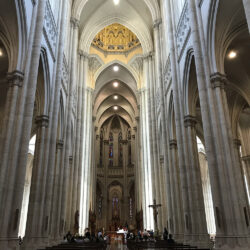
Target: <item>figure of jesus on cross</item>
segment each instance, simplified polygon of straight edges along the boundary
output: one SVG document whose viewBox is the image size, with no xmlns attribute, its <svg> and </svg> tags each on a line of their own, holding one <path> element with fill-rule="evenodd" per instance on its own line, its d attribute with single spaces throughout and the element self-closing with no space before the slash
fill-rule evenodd
<svg viewBox="0 0 250 250">
<path fill-rule="evenodd" d="M 158 210 L 157 212 L 158 207 L 161 207 L 161 204 L 156 204 L 156 200 L 154 198 L 153 205 L 149 205 L 149 207 L 153 208 L 153 212 L 155 225 L 155 230 L 158 234 L 158 227 L 157 220 Z"/>
</svg>

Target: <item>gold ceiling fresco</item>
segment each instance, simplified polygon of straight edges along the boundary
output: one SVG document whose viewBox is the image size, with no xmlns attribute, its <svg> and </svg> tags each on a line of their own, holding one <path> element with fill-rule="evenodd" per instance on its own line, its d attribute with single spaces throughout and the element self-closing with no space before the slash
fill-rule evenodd
<svg viewBox="0 0 250 250">
<path fill-rule="evenodd" d="M 134 33 L 129 30 L 129 29 L 122 25 L 117 23 L 112 24 L 106 27 L 101 31 L 97 34 L 92 43 L 92 46 L 97 47 L 103 51 L 108 52 L 128 52 L 134 48 L 140 46 L 140 44 L 139 40 Z"/>
</svg>

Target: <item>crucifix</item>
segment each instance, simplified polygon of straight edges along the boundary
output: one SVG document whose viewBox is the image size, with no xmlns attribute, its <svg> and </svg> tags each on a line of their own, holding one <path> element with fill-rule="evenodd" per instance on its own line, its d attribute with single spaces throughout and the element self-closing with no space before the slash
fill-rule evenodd
<svg viewBox="0 0 250 250">
<path fill-rule="evenodd" d="M 161 207 L 161 204 L 156 204 L 156 200 L 154 198 L 153 205 L 149 205 L 149 207 L 153 208 L 153 214 L 154 216 L 155 228 L 158 233 L 157 217 L 158 213 L 157 209 L 159 208 L 157 207 Z"/>
</svg>

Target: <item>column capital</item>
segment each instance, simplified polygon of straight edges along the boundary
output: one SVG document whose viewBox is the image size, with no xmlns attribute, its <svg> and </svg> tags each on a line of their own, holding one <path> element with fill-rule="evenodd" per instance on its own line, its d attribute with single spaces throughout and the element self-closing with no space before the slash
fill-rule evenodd
<svg viewBox="0 0 250 250">
<path fill-rule="evenodd" d="M 132 135 L 132 139 L 135 139 L 135 135 Z"/>
<path fill-rule="evenodd" d="M 96 138 L 97 141 L 100 137 L 97 133 Z"/>
<path fill-rule="evenodd" d="M 73 162 L 73 156 L 69 156 L 69 163 L 72 164 Z"/>
<path fill-rule="evenodd" d="M 169 141 L 170 150 L 171 149 L 177 149 L 177 140 L 173 139 Z"/>
<path fill-rule="evenodd" d="M 212 74 L 210 75 L 210 79 L 212 87 L 212 88 L 216 88 L 218 87 L 223 89 L 224 88 L 227 81 L 226 76 L 218 72 Z"/>
<path fill-rule="evenodd" d="M 163 164 L 164 162 L 164 156 L 162 155 L 160 155 L 160 164 Z"/>
<path fill-rule="evenodd" d="M 88 54 L 82 50 L 80 49 L 78 49 L 78 55 L 84 58 L 84 59 L 88 59 L 89 58 L 89 54 Z"/>
<path fill-rule="evenodd" d="M 238 139 L 234 139 L 233 141 L 235 145 L 235 146 L 240 147 L 241 145 L 241 141 Z"/>
<path fill-rule="evenodd" d="M 243 162 L 244 160 L 245 164 L 246 162 L 250 162 L 250 155 L 245 155 L 247 156 L 242 156 L 241 158 Z"/>
<path fill-rule="evenodd" d="M 96 120 L 96 116 L 92 116 L 92 121 L 95 122 Z"/>
<path fill-rule="evenodd" d="M 23 72 L 16 70 L 15 71 L 8 73 L 7 74 L 7 80 L 9 84 L 10 88 L 11 87 L 15 86 L 22 87 L 23 84 L 24 74 Z"/>
<path fill-rule="evenodd" d="M 197 122 L 196 118 L 194 116 L 190 115 L 186 115 L 185 117 L 184 115 L 184 126 L 187 127 L 195 127 L 195 126 Z"/>
<path fill-rule="evenodd" d="M 56 149 L 59 149 L 57 150 L 62 149 L 63 149 L 64 141 L 62 140 L 57 140 L 56 145 Z"/>
<path fill-rule="evenodd" d="M 109 144 L 109 140 L 103 140 L 104 144 L 107 145 Z"/>
<path fill-rule="evenodd" d="M 155 29 L 159 29 L 160 24 L 162 24 L 162 19 L 160 18 L 156 20 L 155 20 L 153 24 L 153 28 Z"/>
<path fill-rule="evenodd" d="M 138 123 L 140 121 L 140 117 L 138 116 L 136 116 L 135 119 Z"/>
<path fill-rule="evenodd" d="M 134 131 L 137 131 L 137 127 L 135 125 L 133 128 Z"/>
<path fill-rule="evenodd" d="M 154 55 L 154 52 L 152 51 L 149 52 L 143 55 L 143 59 L 145 60 L 152 59 Z"/>
<path fill-rule="evenodd" d="M 121 142 L 123 145 L 128 144 L 128 140 L 121 140 Z"/>
<path fill-rule="evenodd" d="M 46 127 L 47 129 L 49 122 L 49 116 L 45 115 L 39 115 L 41 116 L 37 116 L 35 119 L 35 122 L 37 126 L 37 127 L 41 128 L 42 127 Z"/>
<path fill-rule="evenodd" d="M 78 29 L 79 27 L 80 22 L 77 18 L 73 17 L 71 17 L 70 22 L 72 25 L 74 29 Z"/>
</svg>

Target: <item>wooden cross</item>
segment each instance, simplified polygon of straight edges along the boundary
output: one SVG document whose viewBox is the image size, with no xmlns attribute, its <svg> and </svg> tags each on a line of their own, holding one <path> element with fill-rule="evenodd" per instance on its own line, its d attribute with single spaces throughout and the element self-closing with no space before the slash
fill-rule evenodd
<svg viewBox="0 0 250 250">
<path fill-rule="evenodd" d="M 149 205 L 150 208 L 153 208 L 153 212 L 154 216 L 155 228 L 157 232 L 158 230 L 157 220 L 158 210 L 157 212 L 158 207 L 161 207 L 161 204 L 156 204 L 156 200 L 154 198 L 153 205 Z"/>
</svg>

